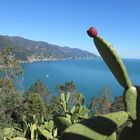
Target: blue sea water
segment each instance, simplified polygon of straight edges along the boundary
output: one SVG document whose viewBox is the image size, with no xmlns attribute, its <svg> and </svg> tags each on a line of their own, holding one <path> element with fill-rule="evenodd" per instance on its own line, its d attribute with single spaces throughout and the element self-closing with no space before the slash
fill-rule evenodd
<svg viewBox="0 0 140 140">
<path fill-rule="evenodd" d="M 43 81 L 49 89 L 53 91 L 54 93 L 56 92 L 55 88 L 57 84 L 61 83 L 62 84 L 69 81 L 74 81 L 75 84 L 79 92 L 83 93 L 86 97 L 87 99 L 91 99 L 92 97 L 97 95 L 103 87 L 108 87 L 114 96 L 118 96 L 123 94 L 123 89 L 116 80 L 102 59 L 92 59 L 84 60 L 80 59 L 82 60 L 70 60 L 56 61 L 38 62 L 27 64 L 23 64 L 24 70 L 22 80 L 22 85 L 24 90 L 28 90 L 28 89 L 35 81 L 39 79 Z M 134 85 L 140 85 L 140 60 L 138 59 L 124 59 L 123 61 L 128 71 L 129 76 L 132 81 Z"/>
</svg>

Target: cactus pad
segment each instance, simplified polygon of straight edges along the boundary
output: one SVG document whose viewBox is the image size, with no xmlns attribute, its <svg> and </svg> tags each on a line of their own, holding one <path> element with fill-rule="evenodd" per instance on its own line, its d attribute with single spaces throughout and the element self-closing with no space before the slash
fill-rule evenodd
<svg viewBox="0 0 140 140">
<path fill-rule="evenodd" d="M 111 71 L 114 75 L 118 81 L 124 88 L 128 88 L 131 87 L 131 81 L 130 81 L 125 67 L 122 61 L 119 56 L 115 50 L 109 43 L 99 36 L 95 35 L 94 34 L 95 30 L 97 32 L 92 26 L 87 32 L 90 37 L 94 38 L 94 42 L 97 49 L 104 60 L 108 66 Z"/>
<path fill-rule="evenodd" d="M 94 38 L 94 42 L 96 46 L 96 47 L 104 60 L 113 74 L 114 74 L 115 77 L 118 81 L 124 88 L 127 88 L 131 87 L 131 81 L 130 81 L 125 67 L 122 61 L 113 47 L 107 42 L 102 38 L 98 36 L 99 37 Z"/>
<path fill-rule="evenodd" d="M 132 120 L 136 120 L 137 118 L 137 91 L 135 87 L 133 86 L 131 87 L 130 88 L 125 90 L 124 95 L 124 100 L 126 108 L 127 113 L 128 113 Z"/>
<path fill-rule="evenodd" d="M 123 111 L 119 111 L 121 112 L 112 113 L 105 115 L 99 116 L 89 119 L 86 120 L 79 123 L 77 123 L 69 127 L 63 132 L 62 136 L 62 140 L 66 140 L 64 139 L 71 140 L 69 139 L 78 140 L 76 139 L 83 140 L 115 140 L 116 138 L 116 134 L 114 133 L 117 129 L 119 127 L 125 122 L 127 121 L 128 117 L 127 113 Z"/>
</svg>

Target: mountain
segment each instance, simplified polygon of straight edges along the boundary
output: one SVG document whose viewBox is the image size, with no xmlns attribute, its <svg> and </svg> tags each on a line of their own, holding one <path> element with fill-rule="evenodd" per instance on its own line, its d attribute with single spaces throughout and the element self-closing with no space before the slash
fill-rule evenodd
<svg viewBox="0 0 140 140">
<path fill-rule="evenodd" d="M 85 51 L 75 48 L 65 47 L 61 47 L 57 45 L 50 44 L 46 42 L 42 41 L 35 41 L 27 39 L 17 36 L 6 36 L 0 35 L 0 51 L 7 47 L 13 48 L 13 53 L 15 54 L 16 58 L 20 60 L 21 61 L 33 62 L 34 61 L 52 60 L 57 59 L 70 59 L 87 58 L 94 58 L 98 57 L 96 55 L 89 52 Z"/>
</svg>

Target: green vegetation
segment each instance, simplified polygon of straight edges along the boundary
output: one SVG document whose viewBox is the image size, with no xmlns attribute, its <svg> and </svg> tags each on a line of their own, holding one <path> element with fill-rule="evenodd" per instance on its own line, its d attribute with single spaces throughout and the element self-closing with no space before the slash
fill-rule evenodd
<svg viewBox="0 0 140 140">
<path fill-rule="evenodd" d="M 108 94 L 109 92 L 107 88 L 102 89 L 100 98 L 94 98 L 91 102 L 87 108 L 84 96 L 79 93 L 75 86 L 73 81 L 68 82 L 61 84 L 56 85 L 56 88 L 59 94 L 54 96 L 51 92 L 44 84 L 41 80 L 37 80 L 29 89 L 26 93 L 17 90 L 15 85 L 18 83 L 15 83 L 22 72 L 22 68 L 12 53 L 12 49 L 7 48 L 1 52 L 1 57 L 0 86 L 0 140 L 5 138 L 14 140 L 19 139 L 59 139 L 63 131 L 70 126 L 81 121 L 89 118 L 94 110 L 97 114 L 101 114 L 101 110 L 103 107 L 101 100 L 105 99 L 110 105 L 111 103 Z M 101 106 L 98 109 L 97 106 Z"/>
<path fill-rule="evenodd" d="M 15 66 L 16 63 L 12 63 L 9 60 L 11 53 L 6 53 L 6 57 L 2 56 L 2 62 L 1 79 L 1 91 L 0 106 L 2 107 L 0 111 L 1 130 L 0 137 L 1 139 L 18 140 L 86 140 L 133 140 L 131 139 L 139 140 L 140 136 L 140 118 L 139 120 L 140 115 L 139 110 L 140 112 L 140 98 L 138 93 L 140 93 L 140 87 L 136 86 L 133 86 L 131 81 L 128 76 L 126 69 L 123 63 L 118 55 L 111 45 L 99 36 L 95 28 L 91 28 L 88 31 L 89 36 L 94 38 L 94 42 L 99 52 L 115 77 L 120 84 L 125 89 L 123 97 L 124 105 L 122 101 L 122 97 L 116 97 L 113 103 L 110 92 L 107 87 L 103 88 L 99 94 L 100 96 L 94 97 L 89 105 L 86 104 L 84 96 L 78 92 L 73 82 L 72 81 L 57 85 L 56 88 L 59 94 L 58 96 L 51 94 L 49 90 L 45 87 L 43 83 L 39 80 L 24 94 L 19 93 L 14 85 L 13 77 L 20 76 L 15 71 L 17 70 Z M 8 73 L 12 73 L 12 78 Z"/>
</svg>

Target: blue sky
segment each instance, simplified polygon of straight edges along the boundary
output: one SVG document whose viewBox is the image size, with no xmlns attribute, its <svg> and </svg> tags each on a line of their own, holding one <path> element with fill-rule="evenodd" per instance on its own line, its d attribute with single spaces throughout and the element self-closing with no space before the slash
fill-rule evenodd
<svg viewBox="0 0 140 140">
<path fill-rule="evenodd" d="M 121 57 L 128 58 L 140 58 L 140 0 L 0 0 L 0 35 L 21 36 L 29 39 L 36 40 L 40 40 L 48 42 L 52 44 L 56 44 L 62 46 L 67 46 L 80 49 L 87 50 L 96 54 L 99 55 L 92 41 L 92 39 L 87 36 L 86 31 L 90 26 L 94 26 L 98 29 L 99 34 L 111 43 L 120 55 Z"/>
</svg>

